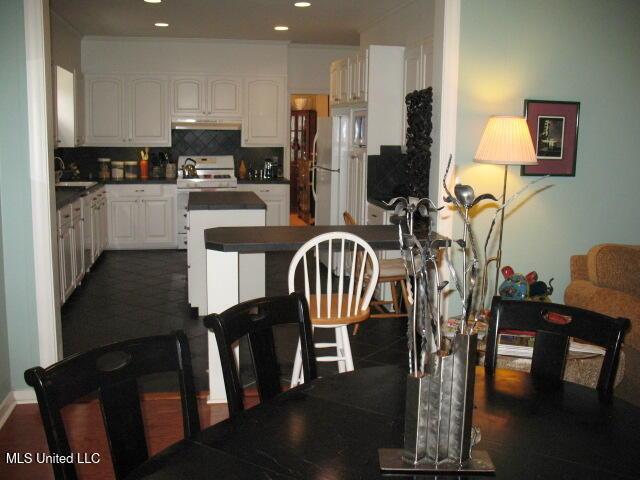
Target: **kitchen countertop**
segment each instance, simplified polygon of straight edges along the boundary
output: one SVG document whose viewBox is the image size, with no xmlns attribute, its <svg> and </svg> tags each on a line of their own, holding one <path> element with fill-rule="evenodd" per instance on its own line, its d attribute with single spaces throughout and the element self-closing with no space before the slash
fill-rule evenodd
<svg viewBox="0 0 640 480">
<path fill-rule="evenodd" d="M 368 196 L 367 201 L 369 203 L 385 210 L 392 210 L 395 208 L 392 206 L 390 206 L 386 204 L 383 200 L 375 198 L 369 197 Z"/>
<path fill-rule="evenodd" d="M 159 179 L 149 179 L 145 180 L 139 179 L 134 179 L 112 180 L 112 179 L 105 181 L 101 181 L 98 183 L 107 184 L 111 184 L 115 185 L 122 184 L 176 184 L 176 178 L 171 179 L 161 178 Z"/>
<path fill-rule="evenodd" d="M 188 210 L 266 210 L 266 205 L 254 192 L 224 191 L 219 191 L 215 192 L 189 192 Z"/>
<path fill-rule="evenodd" d="M 99 183 L 89 188 L 79 187 L 56 187 L 55 190 L 56 205 L 56 209 L 60 209 L 82 197 L 94 191 L 103 186 L 104 185 Z"/>
<path fill-rule="evenodd" d="M 289 184 L 291 180 L 284 178 L 275 178 L 273 179 L 264 179 L 260 180 L 256 179 L 238 179 L 238 184 Z"/>
<path fill-rule="evenodd" d="M 218 227 L 205 230 L 205 245 L 206 249 L 224 252 L 257 253 L 279 251 L 295 251 L 307 241 L 316 236 L 325 233 L 339 231 L 352 233 L 360 237 L 371 245 L 373 249 L 388 250 L 399 249 L 397 227 L 393 225 L 376 226 L 366 225 L 343 226 L 317 226 L 301 227 L 283 226 L 261 227 Z M 435 233 L 431 233 L 429 238 L 444 238 Z"/>
</svg>

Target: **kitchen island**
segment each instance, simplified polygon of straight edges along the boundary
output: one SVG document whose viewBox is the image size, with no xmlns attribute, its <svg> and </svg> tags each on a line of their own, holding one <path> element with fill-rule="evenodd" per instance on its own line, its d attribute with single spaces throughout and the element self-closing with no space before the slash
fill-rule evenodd
<svg viewBox="0 0 640 480">
<path fill-rule="evenodd" d="M 270 252 L 297 251 L 304 243 L 320 234 L 337 231 L 348 232 L 358 236 L 367 242 L 376 250 L 395 250 L 399 249 L 398 227 L 393 225 L 383 225 L 375 226 L 365 225 L 343 226 L 319 226 L 299 227 L 279 226 L 258 228 L 246 227 L 228 227 L 212 228 L 205 230 L 203 237 L 207 260 L 207 277 L 206 300 L 208 313 L 219 313 L 243 301 L 265 296 L 264 268 L 264 254 Z M 226 403 L 224 384 L 217 345 L 209 341 L 209 380 L 210 384 L 209 403 Z M 243 268 L 249 260 L 251 269 Z M 288 279 L 277 279 L 284 282 Z M 210 339 L 214 334 L 209 333 Z"/>
</svg>

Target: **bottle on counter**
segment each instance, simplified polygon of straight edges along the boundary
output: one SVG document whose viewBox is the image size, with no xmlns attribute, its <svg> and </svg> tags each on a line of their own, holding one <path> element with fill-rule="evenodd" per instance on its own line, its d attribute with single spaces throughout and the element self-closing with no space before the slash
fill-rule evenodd
<svg viewBox="0 0 640 480">
<path fill-rule="evenodd" d="M 238 170 L 238 177 L 241 179 L 246 179 L 247 177 L 247 169 L 244 160 L 241 160 L 240 163 Z"/>
<path fill-rule="evenodd" d="M 138 177 L 138 161 L 132 160 L 134 161 L 125 161 L 124 164 L 124 175 L 125 179 L 137 179 Z"/>
<path fill-rule="evenodd" d="M 105 182 L 111 179 L 111 158 L 98 158 L 99 170 L 99 180 Z"/>
<path fill-rule="evenodd" d="M 116 181 L 120 181 L 124 179 L 124 162 L 122 161 L 112 161 L 111 164 L 111 178 Z"/>
<path fill-rule="evenodd" d="M 140 177 L 143 180 L 148 180 L 149 176 L 149 161 L 148 148 L 140 152 L 142 157 L 139 163 L 139 167 Z"/>
</svg>

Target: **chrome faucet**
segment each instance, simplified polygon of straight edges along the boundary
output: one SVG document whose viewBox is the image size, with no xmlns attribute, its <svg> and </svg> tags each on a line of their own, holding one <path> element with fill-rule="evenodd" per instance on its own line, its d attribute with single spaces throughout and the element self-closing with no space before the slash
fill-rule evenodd
<svg viewBox="0 0 640 480">
<path fill-rule="evenodd" d="M 54 160 L 54 167 L 56 183 L 60 182 L 60 181 L 62 177 L 64 169 L 65 171 L 65 166 L 64 162 L 61 157 L 55 155 Z M 57 160 L 60 164 L 62 168 L 59 170 L 55 170 L 56 162 Z"/>
</svg>

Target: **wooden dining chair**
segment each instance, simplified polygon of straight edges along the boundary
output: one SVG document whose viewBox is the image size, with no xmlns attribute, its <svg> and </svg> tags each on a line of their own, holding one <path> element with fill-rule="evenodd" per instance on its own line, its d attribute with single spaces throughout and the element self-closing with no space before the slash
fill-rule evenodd
<svg viewBox="0 0 640 480">
<path fill-rule="evenodd" d="M 243 392 L 233 347 L 241 338 L 247 336 L 255 373 L 259 399 L 263 402 L 282 392 L 272 328 L 276 325 L 297 324 L 300 341 L 302 348 L 301 364 L 306 378 L 315 379 L 317 376 L 310 317 L 306 300 L 302 295 L 295 293 L 288 295 L 247 301 L 232 307 L 220 314 L 212 314 L 204 318 L 204 325 L 214 332 L 220 356 L 230 417 L 244 410 Z"/>
<path fill-rule="evenodd" d="M 288 275 L 289 292 L 295 291 L 295 279 L 298 267 L 302 264 L 305 297 L 309 306 L 312 328 L 326 328 L 333 329 L 335 334 L 335 342 L 321 342 L 313 344 L 318 349 L 331 348 L 336 350 L 335 355 L 317 356 L 316 360 L 320 362 L 337 362 L 339 372 L 352 371 L 354 368 L 347 326 L 367 320 L 370 314 L 369 305 L 379 276 L 379 265 L 378 260 L 371 246 L 361 238 L 348 232 L 329 232 L 310 239 L 295 254 L 290 264 Z M 294 363 L 291 385 L 295 386 L 304 381 L 301 352 L 301 346 L 299 343 Z M 320 252 L 326 253 L 327 269 L 326 281 L 321 281 Z M 333 268 L 334 254 L 336 258 L 338 271 L 337 287 L 334 291 Z M 311 278 L 309 265 L 313 261 L 315 275 Z"/>
<path fill-rule="evenodd" d="M 51 454 L 68 456 L 72 454 L 61 412 L 62 408 L 86 396 L 97 392 L 116 479 L 123 479 L 136 467 L 148 459 L 148 450 L 142 416 L 138 386 L 138 379 L 146 375 L 164 372 L 176 372 L 179 380 L 184 434 L 187 439 L 201 431 L 188 342 L 183 332 L 176 332 L 169 335 L 147 337 L 116 343 L 71 356 L 47 368 L 36 367 L 25 371 L 24 377 L 27 383 L 35 389 L 41 415 Z M 76 479 L 77 475 L 73 463 L 52 463 L 55 479 Z"/>
<path fill-rule="evenodd" d="M 378 285 L 388 283 L 389 282 L 392 300 L 372 300 L 370 305 L 380 313 L 372 313 L 369 318 L 392 318 L 409 317 L 406 309 L 409 302 L 406 281 L 406 271 L 403 258 L 395 259 L 379 259 L 379 266 L 380 270 L 378 280 Z M 357 223 L 351 214 L 345 210 L 343 217 L 345 225 L 357 225 Z M 400 287 L 405 310 L 402 311 L 398 294 L 398 287 Z M 392 305 L 393 312 L 388 312 L 382 307 L 385 305 Z M 354 328 L 353 335 L 356 335 L 360 326 L 358 323 Z"/>
<path fill-rule="evenodd" d="M 598 380 L 597 389 L 602 399 L 611 399 L 623 337 L 631 322 L 625 318 L 613 318 L 594 312 L 564 305 L 543 302 L 504 300 L 497 296 L 493 299 L 486 344 L 485 367 L 490 374 L 496 369 L 499 332 L 506 329 L 510 330 L 532 332 L 536 333 L 531 366 L 531 375 L 552 383 L 560 383 L 563 378 L 570 336 L 605 348 L 605 354 Z"/>
</svg>

